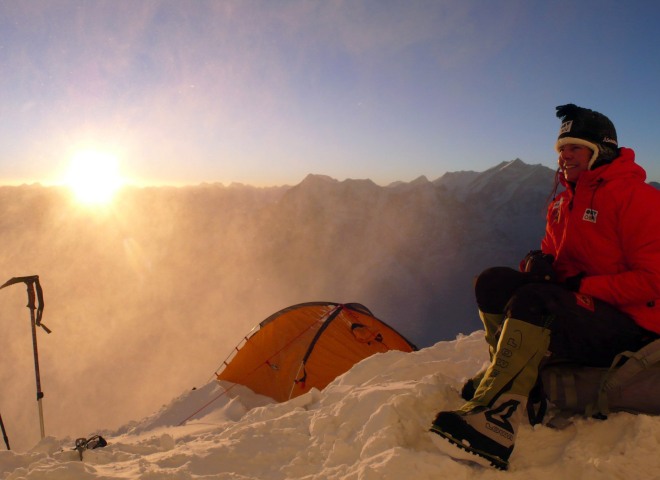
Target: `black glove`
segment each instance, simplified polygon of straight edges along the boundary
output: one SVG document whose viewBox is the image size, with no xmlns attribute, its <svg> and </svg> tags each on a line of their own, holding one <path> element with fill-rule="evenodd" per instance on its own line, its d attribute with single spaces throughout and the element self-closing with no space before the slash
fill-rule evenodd
<svg viewBox="0 0 660 480">
<path fill-rule="evenodd" d="M 582 279 L 586 276 L 585 272 L 581 272 L 578 274 L 567 278 L 564 282 L 564 286 L 570 291 L 575 292 L 579 291 Z"/>
<path fill-rule="evenodd" d="M 529 274 L 529 277 L 535 281 L 556 281 L 556 276 L 552 266 L 554 259 L 553 255 L 546 254 L 539 250 L 531 250 L 520 263 L 520 269 L 521 271 Z"/>
</svg>

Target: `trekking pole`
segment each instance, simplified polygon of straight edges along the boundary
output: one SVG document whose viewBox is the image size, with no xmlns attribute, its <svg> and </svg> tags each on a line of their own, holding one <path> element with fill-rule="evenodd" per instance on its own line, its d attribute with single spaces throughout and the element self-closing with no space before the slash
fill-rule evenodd
<svg viewBox="0 0 660 480">
<path fill-rule="evenodd" d="M 41 438 L 45 438 L 45 432 L 43 410 L 42 400 L 44 396 L 41 386 L 37 342 L 36 327 L 38 326 L 44 329 L 47 333 L 51 333 L 51 330 L 41 323 L 41 319 L 44 307 L 43 296 L 43 291 L 40 284 L 38 274 L 33 276 L 17 277 L 13 277 L 0 287 L 0 289 L 18 283 L 25 283 L 27 288 L 28 302 L 27 306 L 30 310 L 35 370 L 37 397 Z"/>
<path fill-rule="evenodd" d="M 3 438 L 7 448 L 7 450 L 10 450 L 10 447 L 8 438 L 2 418 L 1 413 L 0 416 L 0 427 L 2 431 Z"/>
</svg>

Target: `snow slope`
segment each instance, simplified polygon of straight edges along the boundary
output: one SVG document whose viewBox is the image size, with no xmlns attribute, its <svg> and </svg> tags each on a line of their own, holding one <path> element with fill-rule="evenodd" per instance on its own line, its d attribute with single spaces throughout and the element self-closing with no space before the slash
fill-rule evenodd
<svg viewBox="0 0 660 480">
<path fill-rule="evenodd" d="M 436 451 L 426 430 L 436 411 L 458 407 L 461 403 L 458 391 L 464 379 L 483 367 L 486 357 L 482 331 L 448 342 L 443 342 L 414 353 L 388 352 L 364 360 L 321 392 L 315 390 L 290 402 L 276 404 L 239 386 L 225 390 L 214 382 L 180 396 L 154 415 L 113 432 L 101 432 L 109 443 L 107 447 L 85 452 L 83 462 L 73 450 L 74 439 L 46 438 L 28 452 L 0 451 L 0 478 L 64 480 L 115 479 L 169 480 L 174 479 L 216 479 L 220 480 L 275 479 L 427 480 L 444 478 L 461 479 L 655 479 L 660 478 L 660 418 L 617 413 L 605 421 L 579 419 L 562 431 L 526 425 L 521 429 L 508 473 L 456 463 Z"/>
</svg>

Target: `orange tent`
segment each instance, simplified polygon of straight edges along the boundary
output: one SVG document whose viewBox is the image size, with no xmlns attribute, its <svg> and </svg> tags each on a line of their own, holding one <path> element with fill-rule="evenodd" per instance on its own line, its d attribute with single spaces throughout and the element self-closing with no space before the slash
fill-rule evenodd
<svg viewBox="0 0 660 480">
<path fill-rule="evenodd" d="M 321 390 L 338 376 L 346 372 L 357 362 L 374 354 L 394 350 L 409 352 L 416 350 L 415 346 L 393 329 L 377 318 L 364 306 L 356 303 L 342 304 L 327 302 L 310 302 L 292 306 L 279 311 L 260 323 L 224 363 L 224 367 L 217 375 L 217 379 L 247 386 L 256 393 L 268 396 L 280 402 L 299 396 L 314 387 Z"/>
</svg>

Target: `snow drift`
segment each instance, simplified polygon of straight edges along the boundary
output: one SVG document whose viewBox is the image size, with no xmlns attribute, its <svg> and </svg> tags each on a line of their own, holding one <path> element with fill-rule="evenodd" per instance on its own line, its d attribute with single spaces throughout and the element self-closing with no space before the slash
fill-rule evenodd
<svg viewBox="0 0 660 480">
<path fill-rule="evenodd" d="M 482 367 L 487 357 L 482 331 L 412 353 L 392 351 L 365 359 L 322 391 L 314 390 L 286 403 L 276 403 L 266 397 L 255 395 L 244 387 L 232 388 L 229 394 L 215 382 L 185 393 L 148 418 L 128 424 L 113 432 L 84 432 L 80 434 L 102 433 L 109 442 L 107 447 L 85 452 L 82 463 L 73 448 L 75 439 L 46 438 L 27 452 L 0 451 L 0 478 L 5 479 L 141 479 L 146 480 L 191 479 L 245 480 L 250 479 L 342 479 L 381 480 L 457 478 L 569 479 L 647 479 L 660 477 L 660 418 L 642 415 L 614 414 L 608 420 L 578 419 L 567 429 L 555 430 L 542 426 L 522 426 L 509 471 L 503 472 L 460 464 L 437 452 L 426 431 L 436 410 L 458 407 L 461 403 L 458 391 L 464 379 Z M 196 411 L 190 420 L 178 425 Z"/>
</svg>

